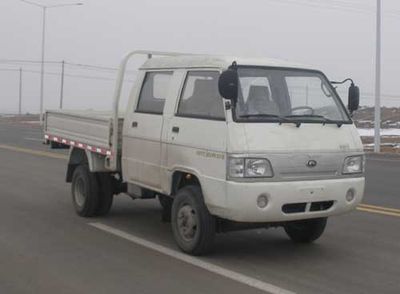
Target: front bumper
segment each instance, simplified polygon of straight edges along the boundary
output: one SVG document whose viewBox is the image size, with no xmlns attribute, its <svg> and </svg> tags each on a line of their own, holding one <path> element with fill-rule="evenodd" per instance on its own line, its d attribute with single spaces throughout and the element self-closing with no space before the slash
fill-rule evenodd
<svg viewBox="0 0 400 294">
<path fill-rule="evenodd" d="M 226 207 L 216 209 L 214 212 L 211 207 L 211 213 L 227 219 L 239 222 L 278 222 L 313 218 L 326 217 L 343 214 L 348 212 L 354 210 L 363 198 L 365 181 L 365 177 L 354 178 L 310 181 L 280 182 L 257 182 L 253 183 L 233 182 L 230 181 L 226 183 Z M 298 212 L 284 212 L 283 207 L 288 204 L 296 207 L 296 204 L 301 204 L 300 207 L 305 206 L 304 211 Z M 268 199 L 268 205 L 264 208 L 260 208 L 257 204 L 257 200 L 260 195 L 265 195 Z M 314 202 L 317 207 L 320 202 L 327 203 L 331 203 L 332 206 L 315 210 Z M 354 198 L 351 202 L 346 199 L 346 194 L 351 188 L 354 192 Z"/>
</svg>

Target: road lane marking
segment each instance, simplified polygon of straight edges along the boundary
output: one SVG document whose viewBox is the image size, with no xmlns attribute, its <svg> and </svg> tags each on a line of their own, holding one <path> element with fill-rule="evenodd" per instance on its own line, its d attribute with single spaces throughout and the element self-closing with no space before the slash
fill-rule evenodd
<svg viewBox="0 0 400 294">
<path fill-rule="evenodd" d="M 68 157 L 64 155 L 51 152 L 42 151 L 30 149 L 23 148 L 19 147 L 0 144 L 0 149 L 17 152 L 33 155 L 44 157 L 52 158 L 57 159 L 63 159 L 67 160 L 69 158 Z"/>
<path fill-rule="evenodd" d="M 389 212 L 400 213 L 400 209 L 391 208 L 379 206 L 372 205 L 366 204 L 360 204 L 359 207 L 371 209 L 387 211 Z"/>
<path fill-rule="evenodd" d="M 377 214 L 388 215 L 386 216 L 400 217 L 400 213 L 391 212 L 387 211 L 374 209 L 361 207 L 359 207 L 355 208 L 359 211 L 372 213 Z"/>
<path fill-rule="evenodd" d="M 139 245 L 176 259 L 189 264 L 210 272 L 246 285 L 271 294 L 295 294 L 293 292 L 248 276 L 224 268 L 202 260 L 171 249 L 161 245 L 154 243 L 131 234 L 114 228 L 101 223 L 89 223 L 89 225 L 98 229 L 114 235 Z"/>
</svg>

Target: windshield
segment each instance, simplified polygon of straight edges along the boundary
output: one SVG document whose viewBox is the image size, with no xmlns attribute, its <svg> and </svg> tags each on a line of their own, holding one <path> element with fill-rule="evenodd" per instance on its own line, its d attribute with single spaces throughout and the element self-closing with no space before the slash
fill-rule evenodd
<svg viewBox="0 0 400 294">
<path fill-rule="evenodd" d="M 337 95 L 332 89 L 325 77 L 319 72 L 300 70 L 286 70 L 245 67 L 239 67 L 238 71 L 239 75 L 239 91 L 238 102 L 236 108 L 236 120 L 241 121 L 280 121 L 285 120 L 306 122 L 321 122 L 325 123 L 340 122 L 349 122 L 349 118 L 344 108 Z"/>
</svg>

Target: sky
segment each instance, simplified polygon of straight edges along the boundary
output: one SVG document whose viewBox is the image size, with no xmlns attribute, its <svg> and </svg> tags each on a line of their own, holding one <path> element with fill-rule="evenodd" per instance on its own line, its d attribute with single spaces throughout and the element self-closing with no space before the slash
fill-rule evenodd
<svg viewBox="0 0 400 294">
<path fill-rule="evenodd" d="M 138 49 L 255 57 L 272 57 L 310 65 L 321 69 L 332 80 L 341 80 L 350 76 L 361 88 L 361 105 L 373 105 L 375 57 L 375 0 L 251 0 L 243 1 L 221 0 L 81 0 L 85 5 L 50 9 L 47 14 L 46 47 L 46 61 L 58 62 L 46 64 L 45 89 L 44 103 L 45 109 L 55 109 L 59 106 L 61 59 L 69 63 L 94 65 L 116 68 L 125 54 Z M 0 0 L 0 113 L 14 113 L 18 111 L 19 84 L 19 72 L 9 70 L 23 68 L 22 91 L 22 112 L 39 112 L 39 63 L 10 63 L 10 60 L 22 60 L 39 61 L 41 54 L 41 9 L 16 0 Z M 116 72 L 112 70 L 96 69 L 68 64 L 65 69 L 64 107 L 70 109 L 110 109 Z M 383 0 L 382 85 L 383 105 L 400 107 L 400 90 L 398 86 L 400 73 L 400 2 L 396 0 Z M 74 3 L 74 0 L 31 0 L 43 4 L 55 4 Z M 134 78 L 134 72 L 128 78 L 125 94 L 128 92 Z M 143 59 L 131 64 L 132 71 Z"/>
</svg>

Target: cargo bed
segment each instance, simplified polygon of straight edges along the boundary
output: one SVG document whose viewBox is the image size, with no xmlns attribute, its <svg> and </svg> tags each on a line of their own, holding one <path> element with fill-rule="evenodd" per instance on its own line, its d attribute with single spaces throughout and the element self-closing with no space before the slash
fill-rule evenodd
<svg viewBox="0 0 400 294">
<path fill-rule="evenodd" d="M 46 140 L 77 147 L 105 155 L 111 155 L 111 148 L 110 144 L 111 140 L 110 133 L 110 123 L 112 119 L 112 111 L 103 111 L 85 110 L 81 111 L 57 110 L 51 110 L 45 112 L 45 120 L 44 131 Z M 119 114 L 118 133 L 118 144 L 117 149 L 121 151 L 122 138 L 123 114 Z"/>
</svg>

